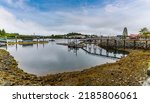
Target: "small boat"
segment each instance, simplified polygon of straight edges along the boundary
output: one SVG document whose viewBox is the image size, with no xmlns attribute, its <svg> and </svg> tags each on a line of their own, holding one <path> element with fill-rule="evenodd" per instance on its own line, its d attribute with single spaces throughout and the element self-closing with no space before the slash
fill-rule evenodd
<svg viewBox="0 0 150 103">
<path fill-rule="evenodd" d="M 2 38 L 0 38 L 0 46 L 6 46 L 7 40 L 8 39 Z"/>
<path fill-rule="evenodd" d="M 5 46 L 6 46 L 6 43 L 0 43 L 0 47 Z"/>
<path fill-rule="evenodd" d="M 56 40 L 52 39 L 50 40 L 48 40 L 54 42 Z"/>
</svg>

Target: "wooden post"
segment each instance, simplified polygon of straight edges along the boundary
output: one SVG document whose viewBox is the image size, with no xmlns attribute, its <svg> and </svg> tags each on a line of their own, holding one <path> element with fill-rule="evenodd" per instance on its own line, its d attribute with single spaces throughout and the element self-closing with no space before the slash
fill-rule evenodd
<svg viewBox="0 0 150 103">
<path fill-rule="evenodd" d="M 107 39 L 107 48 L 109 45 L 109 39 Z"/>
<path fill-rule="evenodd" d="M 124 50 L 126 47 L 126 43 L 125 45 L 126 42 L 124 38 L 123 42 L 124 40 Z"/>
<path fill-rule="evenodd" d="M 102 47 L 102 36 L 100 40 L 100 44 Z"/>
<path fill-rule="evenodd" d="M 44 35 L 43 37 L 43 43 L 44 41 Z"/>
<path fill-rule="evenodd" d="M 8 46 L 7 42 L 8 44 L 7 40 L 7 36 L 5 36 L 6 41 L 5 46 L 6 44 L 6 51 L 7 49 L 7 44 Z"/>
<path fill-rule="evenodd" d="M 38 36 L 37 38 L 37 44 L 38 42 Z"/>
<path fill-rule="evenodd" d="M 146 47 L 145 45 L 146 49 L 148 48 L 147 43 L 148 45 L 148 41 L 146 39 Z"/>
<path fill-rule="evenodd" d="M 106 52 L 106 56 L 108 57 L 109 56 L 109 52 L 107 50 Z"/>
<path fill-rule="evenodd" d="M 76 48 L 78 46 L 78 42 L 76 37 L 75 41 L 76 39 L 75 43 L 76 41 L 75 45 L 76 43 Z"/>
<path fill-rule="evenodd" d="M 94 53 L 96 54 L 97 49 L 95 45 L 94 48 Z"/>
<path fill-rule="evenodd" d="M 7 36 L 5 36 L 6 42 L 7 44 Z"/>
<path fill-rule="evenodd" d="M 15 36 L 15 38 L 16 44 L 18 41 L 17 40 L 17 36 Z"/>
<path fill-rule="evenodd" d="M 134 49 L 136 49 L 136 40 L 134 40 Z"/>
<path fill-rule="evenodd" d="M 114 52 L 114 56 L 116 59 L 116 53 L 117 55 L 116 51 L 117 53 L 116 49 Z"/>
<path fill-rule="evenodd" d="M 100 47 L 99 51 L 100 49 L 100 55 L 102 55 L 102 49 Z"/>
<path fill-rule="evenodd" d="M 37 50 L 38 48 L 38 42 L 37 44 Z"/>
<path fill-rule="evenodd" d="M 86 51 L 88 47 L 88 46 L 87 42 L 86 45 Z"/>
<path fill-rule="evenodd" d="M 116 49 L 117 47 L 117 41 L 118 40 L 114 39 L 114 45 Z"/>
<path fill-rule="evenodd" d="M 94 44 L 96 45 L 96 40 L 95 38 Z"/>
</svg>

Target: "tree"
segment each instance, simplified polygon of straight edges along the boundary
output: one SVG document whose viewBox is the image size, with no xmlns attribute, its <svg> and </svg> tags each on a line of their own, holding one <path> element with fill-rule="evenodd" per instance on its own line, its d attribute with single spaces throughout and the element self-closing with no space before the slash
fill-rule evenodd
<svg viewBox="0 0 150 103">
<path fill-rule="evenodd" d="M 71 32 L 73 33 L 68 33 L 67 36 L 79 35 L 83 35 L 81 33 Z"/>
<path fill-rule="evenodd" d="M 6 34 L 5 30 L 3 29 L 1 30 L 0 31 L 0 35 L 3 36 Z"/>
<path fill-rule="evenodd" d="M 145 27 L 143 28 L 139 31 L 141 35 L 142 34 L 146 34 L 150 32 L 149 31 L 148 28 Z"/>
<path fill-rule="evenodd" d="M 0 37 L 2 34 L 1 29 L 0 31 Z"/>
</svg>

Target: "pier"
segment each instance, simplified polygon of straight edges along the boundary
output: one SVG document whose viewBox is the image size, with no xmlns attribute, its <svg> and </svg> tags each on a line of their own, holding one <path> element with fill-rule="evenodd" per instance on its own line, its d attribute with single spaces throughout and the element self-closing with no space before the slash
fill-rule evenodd
<svg viewBox="0 0 150 103">
<path fill-rule="evenodd" d="M 87 53 L 91 55 L 99 56 L 107 58 L 118 59 L 122 58 L 120 57 L 116 57 L 116 54 L 114 52 L 113 57 L 111 54 L 110 56 L 108 52 L 105 53 L 107 54 L 102 54 L 102 53 L 101 49 L 99 53 L 88 51 L 87 49 L 83 48 L 81 49 L 83 50 Z"/>
<path fill-rule="evenodd" d="M 111 53 L 106 50 L 106 53 L 102 53 L 102 48 L 97 44 L 95 40 L 94 39 L 94 43 L 91 42 L 92 40 L 89 42 L 84 42 L 81 40 L 82 41 L 72 40 L 74 41 L 68 40 L 70 42 L 66 43 L 56 43 L 59 45 L 69 46 L 67 47 L 70 48 L 69 51 L 71 50 L 75 50 L 76 53 L 75 54 L 77 55 L 78 50 L 81 49 L 87 53 L 91 55 L 99 56 L 107 58 L 118 59 L 119 59 L 125 56 L 126 55 L 123 55 L 119 57 L 116 56 L 116 54 L 115 50 Z"/>
<path fill-rule="evenodd" d="M 139 39 L 135 40 L 129 39 L 124 39 L 112 38 L 106 37 L 102 38 L 104 37 L 100 37 L 98 38 L 93 38 L 83 39 L 82 42 L 87 43 L 91 43 L 96 45 L 100 45 L 98 46 L 108 48 L 118 49 L 122 48 L 123 49 L 139 49 L 150 50 L 150 40 L 148 39 Z"/>
</svg>

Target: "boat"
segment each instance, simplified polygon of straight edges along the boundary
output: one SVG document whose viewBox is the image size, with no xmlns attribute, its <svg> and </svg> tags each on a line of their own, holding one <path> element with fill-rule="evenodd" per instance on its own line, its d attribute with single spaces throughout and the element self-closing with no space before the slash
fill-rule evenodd
<svg viewBox="0 0 150 103">
<path fill-rule="evenodd" d="M 50 40 L 48 40 L 54 42 L 56 40 L 52 39 Z"/>
<path fill-rule="evenodd" d="M 2 38 L 0 38 L 0 46 L 6 46 L 7 40 L 8 39 Z"/>
</svg>

